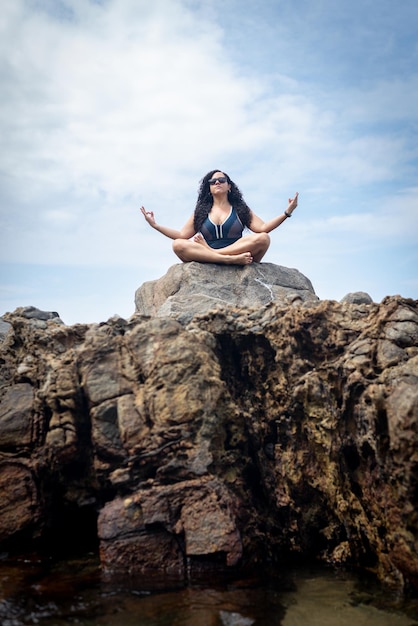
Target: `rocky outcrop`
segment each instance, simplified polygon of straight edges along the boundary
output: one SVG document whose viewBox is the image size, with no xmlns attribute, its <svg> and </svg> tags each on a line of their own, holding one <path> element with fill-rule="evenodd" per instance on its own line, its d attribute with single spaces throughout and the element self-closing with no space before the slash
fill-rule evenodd
<svg viewBox="0 0 418 626">
<path fill-rule="evenodd" d="M 341 301 L 342 302 L 346 302 L 354 304 L 371 304 L 373 301 L 369 294 L 365 292 L 353 292 L 345 295 Z"/>
<path fill-rule="evenodd" d="M 244 266 L 223 266 L 193 262 L 177 264 L 171 267 L 165 276 L 157 280 L 144 283 L 135 293 L 136 312 L 143 315 L 158 316 L 173 316 L 189 322 L 195 314 L 201 314 L 214 309 L 219 310 L 232 306 L 247 308 L 261 307 L 273 302 L 289 304 L 318 300 L 310 281 L 297 270 L 268 263 L 256 263 Z"/>
<path fill-rule="evenodd" d="M 398 588 L 418 584 L 417 447 L 418 403 L 418 302 L 390 296 L 380 304 L 306 300 L 272 303 L 250 309 L 227 305 L 221 310 L 192 316 L 148 317 L 137 314 L 128 320 L 116 317 L 103 324 L 64 326 L 58 317 L 38 319 L 19 309 L 3 318 L 8 327 L 1 342 L 0 469 L 2 504 L 0 511 L 0 548 L 8 550 L 42 544 L 98 539 L 103 572 L 149 577 L 157 573 L 184 581 L 207 570 L 228 571 L 279 560 L 294 554 L 336 564 L 347 563 L 375 572 L 381 581 Z"/>
</svg>

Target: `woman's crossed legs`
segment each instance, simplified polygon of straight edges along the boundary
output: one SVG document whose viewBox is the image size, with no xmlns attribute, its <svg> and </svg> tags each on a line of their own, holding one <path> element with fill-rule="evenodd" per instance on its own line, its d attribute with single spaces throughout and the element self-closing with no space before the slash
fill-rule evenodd
<svg viewBox="0 0 418 626">
<path fill-rule="evenodd" d="M 211 248 L 200 234 L 196 235 L 193 240 L 183 239 L 176 239 L 173 243 L 173 249 L 176 255 L 184 262 L 188 262 L 195 261 L 205 263 L 216 263 L 245 265 L 253 262 L 260 262 L 267 251 L 270 244 L 270 236 L 266 233 L 256 233 L 241 238 L 232 244 L 223 248 L 217 249 Z"/>
</svg>

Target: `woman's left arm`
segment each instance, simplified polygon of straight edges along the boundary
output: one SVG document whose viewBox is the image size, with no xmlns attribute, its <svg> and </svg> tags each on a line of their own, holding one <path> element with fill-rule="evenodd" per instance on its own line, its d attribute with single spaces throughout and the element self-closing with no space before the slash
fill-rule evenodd
<svg viewBox="0 0 418 626">
<path fill-rule="evenodd" d="M 251 231 L 259 233 L 260 232 L 270 232 L 282 224 L 287 218 L 291 216 L 293 212 L 296 208 L 298 203 L 298 194 L 297 192 L 293 198 L 289 198 L 289 203 L 287 208 L 284 213 L 266 222 L 253 213 L 252 214 L 251 221 L 249 227 Z"/>
</svg>

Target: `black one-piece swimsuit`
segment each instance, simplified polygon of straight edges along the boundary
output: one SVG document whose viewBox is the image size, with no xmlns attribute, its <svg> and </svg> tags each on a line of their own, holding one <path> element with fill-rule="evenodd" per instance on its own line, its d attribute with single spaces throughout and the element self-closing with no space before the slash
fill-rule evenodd
<svg viewBox="0 0 418 626">
<path fill-rule="evenodd" d="M 242 234 L 244 227 L 235 209 L 231 207 L 230 213 L 223 223 L 219 225 L 214 223 L 208 216 L 203 223 L 200 231 L 203 236 L 210 247 L 217 249 L 225 247 L 233 243 L 242 237 Z"/>
</svg>

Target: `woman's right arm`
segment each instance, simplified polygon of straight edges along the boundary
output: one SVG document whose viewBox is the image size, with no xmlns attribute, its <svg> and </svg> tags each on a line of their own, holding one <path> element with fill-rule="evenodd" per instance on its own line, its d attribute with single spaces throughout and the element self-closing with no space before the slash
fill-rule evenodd
<svg viewBox="0 0 418 626">
<path fill-rule="evenodd" d="M 157 224 L 153 212 L 147 212 L 143 206 L 140 209 L 146 220 L 150 226 L 159 232 L 171 239 L 188 239 L 197 233 L 196 232 L 194 226 L 194 219 L 193 214 L 189 219 L 183 227 L 179 230 L 174 229 Z"/>
</svg>

